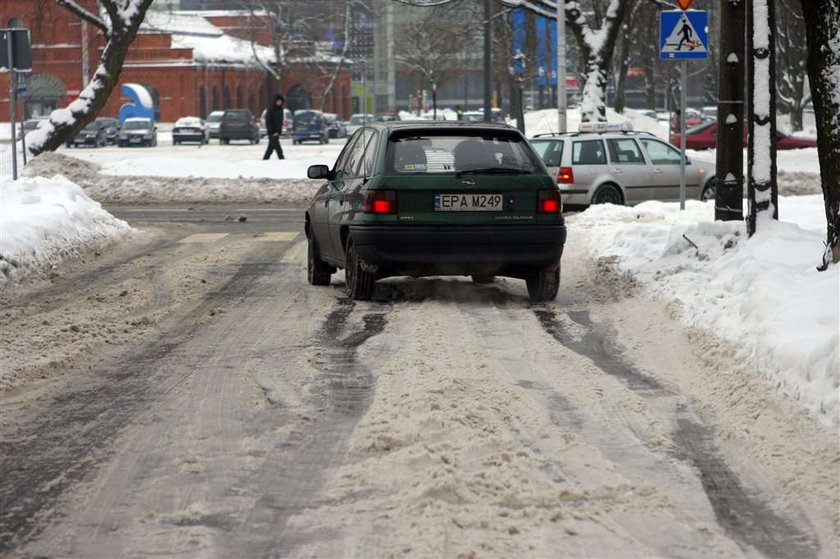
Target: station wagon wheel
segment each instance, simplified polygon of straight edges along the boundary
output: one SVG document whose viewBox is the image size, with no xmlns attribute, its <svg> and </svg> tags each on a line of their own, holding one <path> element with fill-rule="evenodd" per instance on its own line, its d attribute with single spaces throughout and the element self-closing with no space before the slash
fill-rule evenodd
<svg viewBox="0 0 840 559">
<path fill-rule="evenodd" d="M 597 189 L 592 199 L 592 204 L 605 204 L 607 203 L 617 205 L 623 205 L 623 199 L 620 190 L 615 186 L 611 184 L 604 184 Z"/>
<path fill-rule="evenodd" d="M 346 263 L 345 270 L 347 295 L 354 300 L 370 300 L 373 294 L 376 278 L 375 273 L 364 270 L 352 243 L 349 243 L 346 252 Z"/>
<path fill-rule="evenodd" d="M 548 265 L 537 268 L 526 280 L 527 287 L 530 298 L 534 302 L 543 302 L 550 301 L 555 299 L 559 290 L 560 274 L 560 263 Z"/>
<path fill-rule="evenodd" d="M 310 284 L 314 286 L 325 286 L 330 284 L 331 275 L 335 270 L 320 259 L 316 242 L 311 232 L 308 238 L 307 278 Z"/>
<path fill-rule="evenodd" d="M 716 198 L 716 192 L 715 179 L 713 178 L 707 182 L 704 187 L 701 196 L 701 201 L 706 201 L 711 200 Z"/>
</svg>

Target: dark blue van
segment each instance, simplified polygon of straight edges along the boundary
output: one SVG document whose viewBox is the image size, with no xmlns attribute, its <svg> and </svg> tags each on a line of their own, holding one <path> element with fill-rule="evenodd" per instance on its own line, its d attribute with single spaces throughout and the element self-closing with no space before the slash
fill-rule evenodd
<svg viewBox="0 0 840 559">
<path fill-rule="evenodd" d="M 322 144 L 327 144 L 329 141 L 329 135 L 326 121 L 322 112 L 317 110 L 299 110 L 294 112 L 292 131 L 293 144 L 299 144 L 308 141 L 316 141 Z"/>
</svg>

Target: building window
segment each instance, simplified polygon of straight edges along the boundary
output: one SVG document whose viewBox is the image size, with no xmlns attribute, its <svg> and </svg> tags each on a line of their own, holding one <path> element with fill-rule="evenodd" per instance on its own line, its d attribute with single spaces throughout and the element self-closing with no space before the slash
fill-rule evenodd
<svg viewBox="0 0 840 559">
<path fill-rule="evenodd" d="M 8 21 L 8 28 L 23 28 L 24 26 L 23 21 L 19 18 L 13 18 Z"/>
<path fill-rule="evenodd" d="M 206 89 L 204 85 L 199 86 L 199 114 L 200 118 L 205 119 L 207 115 L 207 100 Z"/>
<path fill-rule="evenodd" d="M 214 111 L 219 109 L 219 97 L 218 88 L 215 86 L 213 86 L 212 93 L 212 110 Z"/>
</svg>

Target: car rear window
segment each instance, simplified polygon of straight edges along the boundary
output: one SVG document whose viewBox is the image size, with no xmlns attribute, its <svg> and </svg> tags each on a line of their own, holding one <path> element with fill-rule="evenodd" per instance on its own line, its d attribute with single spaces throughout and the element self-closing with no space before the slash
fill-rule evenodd
<svg viewBox="0 0 840 559">
<path fill-rule="evenodd" d="M 602 164 L 606 164 L 606 153 L 603 144 L 601 140 L 589 140 L 587 141 L 579 141 L 573 142 L 573 146 L 572 161 L 573 165 Z"/>
<path fill-rule="evenodd" d="M 547 167 L 559 167 L 561 164 L 564 142 L 560 141 L 534 141 L 532 144 L 535 150 Z"/>
<path fill-rule="evenodd" d="M 524 173 L 540 171 L 541 167 L 536 155 L 521 136 L 503 131 L 484 131 L 478 130 L 461 132 L 420 130 L 392 136 L 389 141 L 386 168 L 388 173 L 399 173 L 426 174 L 474 171 Z"/>
<path fill-rule="evenodd" d="M 125 121 L 123 128 L 129 130 L 143 130 L 151 128 L 151 123 L 148 121 Z"/>
<path fill-rule="evenodd" d="M 251 115 L 246 111 L 229 111 L 224 114 L 223 120 L 227 121 L 236 122 L 246 122 L 251 120 Z"/>
<path fill-rule="evenodd" d="M 607 143 L 609 147 L 611 160 L 613 163 L 628 164 L 645 164 L 644 157 L 634 139 L 608 139 Z"/>
</svg>

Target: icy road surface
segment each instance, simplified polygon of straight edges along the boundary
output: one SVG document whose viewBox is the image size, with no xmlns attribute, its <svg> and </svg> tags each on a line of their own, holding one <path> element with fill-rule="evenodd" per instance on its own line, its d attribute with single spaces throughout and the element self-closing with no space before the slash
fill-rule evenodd
<svg viewBox="0 0 840 559">
<path fill-rule="evenodd" d="M 328 288 L 311 288 L 305 281 L 305 250 L 300 211 L 275 208 L 108 208 L 145 233 L 34 290 L 0 293 L 0 338 L 11 381 L 0 394 L 0 556 L 351 557 L 361 556 L 568 557 L 837 557 L 840 465 L 836 436 L 815 424 L 798 406 L 731 361 L 731 348 L 680 326 L 666 309 L 637 297 L 635 285 L 606 262 L 590 262 L 572 232 L 564 258 L 561 295 L 552 305 L 530 305 L 522 282 L 506 279 L 481 288 L 459 278 L 383 281 L 372 303 L 354 303 L 343 297 L 341 273 Z"/>
</svg>

